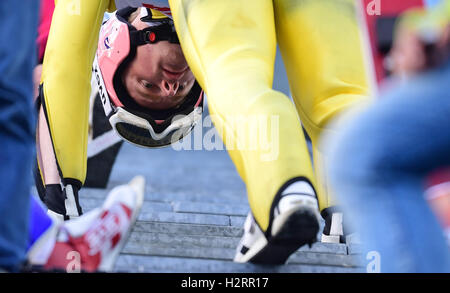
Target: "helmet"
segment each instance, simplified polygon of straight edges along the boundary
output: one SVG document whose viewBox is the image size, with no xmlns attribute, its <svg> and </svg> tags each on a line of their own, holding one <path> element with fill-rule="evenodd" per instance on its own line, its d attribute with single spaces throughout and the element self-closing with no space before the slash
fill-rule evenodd
<svg viewBox="0 0 450 293">
<path fill-rule="evenodd" d="M 161 110 L 151 110 L 137 104 L 124 87 L 121 78 L 123 72 L 136 55 L 137 47 L 142 45 L 155 43 L 164 40 L 174 43 L 179 43 L 172 20 L 168 18 L 153 18 L 151 9 L 146 9 L 147 15 L 140 18 L 151 26 L 142 30 L 136 30 L 128 21 L 128 17 L 137 9 L 133 8 L 125 8 L 119 11 L 103 24 L 93 67 L 93 73 L 95 77 L 104 111 L 116 133 L 125 140 L 136 145 L 150 148 L 167 146 L 179 140 L 188 134 L 202 117 L 203 105 L 203 91 L 196 81 L 183 103 L 175 109 Z"/>
</svg>

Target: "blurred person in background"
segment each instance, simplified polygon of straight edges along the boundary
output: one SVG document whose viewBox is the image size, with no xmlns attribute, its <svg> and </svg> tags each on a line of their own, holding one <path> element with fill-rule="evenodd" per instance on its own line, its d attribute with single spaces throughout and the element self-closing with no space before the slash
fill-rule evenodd
<svg viewBox="0 0 450 293">
<path fill-rule="evenodd" d="M 329 175 L 334 193 L 343 204 L 351 222 L 360 233 L 365 253 L 374 252 L 379 254 L 379 267 L 382 272 L 450 272 L 450 251 L 445 240 L 442 227 L 424 197 L 428 175 L 436 170 L 450 166 L 450 58 L 450 1 L 446 0 L 432 10 L 414 10 L 404 14 L 397 26 L 394 44 L 391 54 L 394 65 L 394 73 L 402 78 L 403 82 L 383 93 L 379 101 L 355 117 L 347 118 L 345 133 L 324 140 L 328 148 L 330 163 Z"/>
<path fill-rule="evenodd" d="M 0 213 L 5 219 L 0 223 L 0 268 L 10 271 L 17 271 L 25 260 L 28 238 L 28 227 L 30 203 L 30 190 L 31 179 L 29 175 L 32 159 L 34 124 L 32 106 L 32 73 L 35 62 L 35 43 L 39 6 L 39 0 L 26 0 L 19 10 L 17 6 L 17 1 L 3 0 L 0 3 L 0 31 L 3 41 L 0 45 L 0 142 L 2 149 L 0 156 Z"/>
</svg>

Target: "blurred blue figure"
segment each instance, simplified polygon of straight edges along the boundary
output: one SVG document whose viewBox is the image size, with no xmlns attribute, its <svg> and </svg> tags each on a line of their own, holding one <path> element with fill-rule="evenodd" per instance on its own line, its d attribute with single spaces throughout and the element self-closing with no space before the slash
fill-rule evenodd
<svg viewBox="0 0 450 293">
<path fill-rule="evenodd" d="M 400 39 L 405 41 L 403 48 L 420 48 L 420 53 L 413 54 L 411 62 L 405 59 L 408 54 L 399 54 L 403 63 L 414 63 L 414 66 L 404 66 L 405 70 L 414 70 L 408 81 L 382 96 L 378 102 L 349 123 L 346 131 L 329 146 L 330 166 L 329 174 L 335 194 L 345 207 L 349 220 L 359 232 L 364 246 L 364 256 L 379 255 L 379 267 L 382 272 L 450 272 L 450 251 L 436 217 L 432 212 L 424 197 L 425 179 L 429 173 L 441 167 L 450 167 L 450 54 L 449 50 L 450 22 L 446 21 L 444 26 L 440 26 L 441 38 L 434 43 L 413 44 L 431 23 L 443 24 L 439 21 L 427 19 L 426 24 L 417 26 L 417 39 L 412 34 Z M 404 34 L 412 33 L 415 27 L 408 27 Z M 447 1 L 449 13 L 450 5 Z"/>
<path fill-rule="evenodd" d="M 0 49 L 0 195 L 0 214 L 3 218 L 0 222 L 0 268 L 9 271 L 17 271 L 24 260 L 28 242 L 28 227 L 30 207 L 31 165 L 33 146 L 34 122 L 32 106 L 32 71 L 36 62 L 36 40 L 39 6 L 39 0 L 25 0 L 20 2 L 13 0 L 0 0 L 0 34 L 1 38 Z"/>
</svg>

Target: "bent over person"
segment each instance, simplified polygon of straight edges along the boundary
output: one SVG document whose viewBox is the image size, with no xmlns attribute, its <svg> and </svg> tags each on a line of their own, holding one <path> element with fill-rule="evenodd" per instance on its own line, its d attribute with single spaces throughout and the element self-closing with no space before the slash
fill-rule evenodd
<svg viewBox="0 0 450 293">
<path fill-rule="evenodd" d="M 246 183 L 251 211 L 245 224 L 243 237 L 237 250 L 235 262 L 282 263 L 301 246 L 315 242 L 319 228 L 318 197 L 322 216 L 327 220 L 322 241 L 337 242 L 343 239 L 342 215 L 328 196 L 325 181 L 315 177 L 302 129 L 303 125 L 313 141 L 316 173 L 322 168 L 318 138 L 323 132 L 332 131 L 327 123 L 342 112 L 366 99 L 368 88 L 364 67 L 354 0 L 333 1 L 212 0 L 134 1 L 80 0 L 78 6 L 71 6 L 71 0 L 58 0 L 56 6 L 44 61 L 41 92 L 43 120 L 48 128 L 58 172 L 64 187 L 60 189 L 59 181 L 46 180 L 46 168 L 41 168 L 42 196 L 51 210 L 67 219 L 82 213 L 77 194 L 85 179 L 90 82 L 92 62 L 100 88 L 105 106 L 105 112 L 117 133 L 129 141 L 141 145 L 170 136 L 173 115 L 188 98 L 176 100 L 174 92 L 185 90 L 191 85 L 180 80 L 183 74 L 192 72 L 200 85 L 208 95 L 213 120 L 241 177 Z M 252 148 L 236 148 L 230 147 L 255 137 L 250 128 L 238 126 L 232 122 L 237 115 L 250 120 L 254 117 L 273 118 L 277 122 L 256 135 L 267 139 L 272 130 L 280 133 L 275 142 L 279 149 L 275 157 L 265 156 L 262 144 Z M 156 47 L 173 43 L 173 35 L 162 28 L 169 28 L 172 17 L 188 68 L 154 61 L 154 55 L 138 60 L 142 52 L 157 52 Z M 284 58 L 295 105 L 284 95 L 272 89 L 273 69 L 277 40 Z M 100 26 L 105 10 L 113 11 L 117 8 L 146 6 L 136 23 L 127 15 L 116 14 L 120 22 L 109 27 L 111 33 L 97 45 Z M 202 102 L 198 95 L 194 95 L 184 116 L 188 120 L 185 135 L 196 117 L 188 118 Z M 154 21 L 168 17 L 169 21 L 156 25 Z M 159 41 L 158 34 L 167 35 Z M 98 59 L 94 62 L 96 47 Z"/>
</svg>

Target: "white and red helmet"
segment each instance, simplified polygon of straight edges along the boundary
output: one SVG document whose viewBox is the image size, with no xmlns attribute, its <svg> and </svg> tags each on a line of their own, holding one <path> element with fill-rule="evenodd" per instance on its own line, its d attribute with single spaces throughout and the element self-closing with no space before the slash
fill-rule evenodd
<svg viewBox="0 0 450 293">
<path fill-rule="evenodd" d="M 164 40 L 173 43 L 179 43 L 172 20 L 168 18 L 152 19 L 151 11 L 147 9 L 147 15 L 140 19 L 152 24 L 145 29 L 139 31 L 128 22 L 128 18 L 137 8 L 125 8 L 118 11 L 108 20 L 103 24 L 100 35 L 98 47 L 93 66 L 93 73 L 96 79 L 103 108 L 113 128 L 122 138 L 136 145 L 147 147 L 160 147 L 169 145 L 177 141 L 189 133 L 201 118 L 203 109 L 203 91 L 196 81 L 182 104 L 175 109 L 161 110 L 151 110 L 137 104 L 130 96 L 122 82 L 121 75 L 128 65 L 135 57 L 138 46 L 155 43 Z"/>
</svg>

